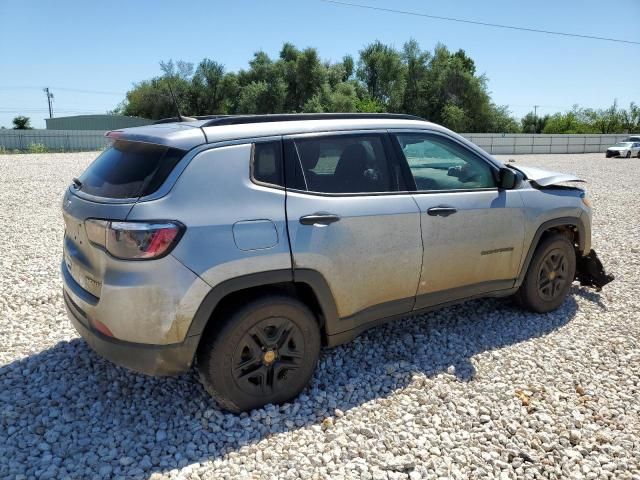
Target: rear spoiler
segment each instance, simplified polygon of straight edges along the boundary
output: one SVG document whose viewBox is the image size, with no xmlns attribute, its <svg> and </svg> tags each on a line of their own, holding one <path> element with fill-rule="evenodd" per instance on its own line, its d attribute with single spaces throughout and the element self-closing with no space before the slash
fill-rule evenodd
<svg viewBox="0 0 640 480">
<path fill-rule="evenodd" d="M 189 124 L 189 121 L 184 123 L 170 123 L 121 129 L 109 131 L 104 136 L 115 141 L 120 140 L 147 143 L 166 146 L 183 150 L 189 150 L 199 145 L 206 143 L 206 138 L 201 128 L 197 125 Z"/>
</svg>

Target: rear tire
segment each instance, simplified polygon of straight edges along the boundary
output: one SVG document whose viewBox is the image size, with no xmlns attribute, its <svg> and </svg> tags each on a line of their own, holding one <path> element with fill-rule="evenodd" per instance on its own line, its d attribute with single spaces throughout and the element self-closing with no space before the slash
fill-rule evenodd
<svg viewBox="0 0 640 480">
<path fill-rule="evenodd" d="M 222 322 L 218 329 L 208 333 L 198 350 L 197 361 L 201 380 L 205 388 L 215 399 L 221 407 L 235 413 L 261 407 L 269 403 L 278 404 L 294 399 L 308 383 L 315 369 L 319 355 L 321 343 L 319 327 L 315 317 L 306 305 L 288 296 L 274 294 L 259 298 L 230 313 L 227 319 L 212 319 Z"/>
<path fill-rule="evenodd" d="M 575 276 L 576 260 L 574 246 L 565 236 L 556 233 L 548 236 L 542 240 L 536 249 L 522 284 L 516 295 L 517 301 L 524 307 L 536 313 L 545 313 L 557 309 L 564 301 Z"/>
</svg>

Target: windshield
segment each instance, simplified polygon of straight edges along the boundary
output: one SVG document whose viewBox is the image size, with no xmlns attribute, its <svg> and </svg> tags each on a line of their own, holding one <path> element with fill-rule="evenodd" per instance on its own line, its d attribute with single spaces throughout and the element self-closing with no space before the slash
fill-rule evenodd
<svg viewBox="0 0 640 480">
<path fill-rule="evenodd" d="M 631 142 L 620 142 L 613 146 L 618 147 L 627 147 L 632 144 L 631 143 Z"/>
<path fill-rule="evenodd" d="M 134 198 L 151 194 L 161 185 L 178 162 L 184 155 L 184 151 L 163 146 L 127 141 L 117 141 L 95 160 L 79 178 L 79 188 L 83 193 L 109 198 Z"/>
</svg>

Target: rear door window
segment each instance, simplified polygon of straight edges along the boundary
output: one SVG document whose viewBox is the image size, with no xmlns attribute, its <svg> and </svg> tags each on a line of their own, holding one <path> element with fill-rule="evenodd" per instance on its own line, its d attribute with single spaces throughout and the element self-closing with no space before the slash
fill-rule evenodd
<svg viewBox="0 0 640 480">
<path fill-rule="evenodd" d="M 311 192 L 328 193 L 369 193 L 398 191 L 396 174 L 381 135 L 337 135 L 294 139 L 291 153 L 297 157 L 299 173 L 295 188 L 300 188 Z"/>
<path fill-rule="evenodd" d="M 88 194 L 106 198 L 135 198 L 151 194 L 156 191 L 166 179 L 180 159 L 185 155 L 185 151 L 164 146 L 126 141 L 116 141 L 91 164 L 79 178 L 81 183 L 80 191 Z"/>
</svg>

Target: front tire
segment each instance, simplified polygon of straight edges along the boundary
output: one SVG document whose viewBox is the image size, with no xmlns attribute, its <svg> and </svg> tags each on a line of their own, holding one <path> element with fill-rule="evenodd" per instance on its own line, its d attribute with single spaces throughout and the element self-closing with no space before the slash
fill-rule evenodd
<svg viewBox="0 0 640 480">
<path fill-rule="evenodd" d="M 201 380 L 205 388 L 215 399 L 221 407 L 235 413 L 261 407 L 269 403 L 278 404 L 294 399 L 308 383 L 315 369 L 319 355 L 321 343 L 319 328 L 315 316 L 304 304 L 293 298 L 283 295 L 268 295 L 255 300 L 232 312 L 223 322 L 217 330 L 208 333 L 198 351 L 197 360 Z M 215 318 L 211 321 L 222 321 Z"/>
<path fill-rule="evenodd" d="M 556 233 L 548 236 L 542 240 L 536 249 L 522 284 L 516 295 L 517 299 L 522 306 L 536 313 L 545 313 L 557 309 L 564 301 L 575 276 L 576 260 L 574 246 L 565 236 Z"/>
</svg>

